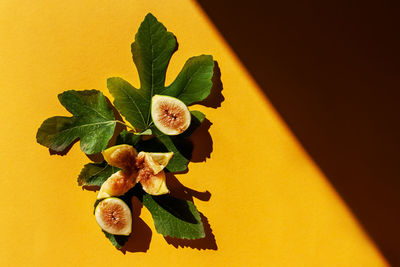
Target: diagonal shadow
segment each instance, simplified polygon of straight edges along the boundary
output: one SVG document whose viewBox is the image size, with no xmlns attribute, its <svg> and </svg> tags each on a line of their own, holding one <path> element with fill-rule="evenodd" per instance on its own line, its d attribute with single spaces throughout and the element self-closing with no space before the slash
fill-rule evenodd
<svg viewBox="0 0 400 267">
<path fill-rule="evenodd" d="M 398 11 L 399 3 L 386 1 L 380 2 L 364 1 L 358 5 L 347 1 L 261 1 L 251 0 L 246 2 L 232 1 L 227 4 L 222 1 L 198 0 L 199 5 L 203 8 L 296 136 L 348 205 L 389 262 L 395 266 L 400 266 L 400 178 L 398 169 L 400 144 L 399 104 L 400 94 L 400 55 L 399 50 L 400 44 Z"/>
</svg>

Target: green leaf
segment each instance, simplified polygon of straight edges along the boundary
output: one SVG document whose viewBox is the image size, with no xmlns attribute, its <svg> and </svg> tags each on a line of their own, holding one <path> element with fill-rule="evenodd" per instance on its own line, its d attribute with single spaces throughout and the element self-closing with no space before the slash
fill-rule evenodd
<svg viewBox="0 0 400 267">
<path fill-rule="evenodd" d="M 142 137 L 131 132 L 124 130 L 117 136 L 116 145 L 125 144 L 131 145 L 135 147 L 136 147 L 136 144 L 142 140 Z"/>
<path fill-rule="evenodd" d="M 212 83 L 211 79 L 213 75 L 214 63 L 212 55 L 201 55 L 199 56 L 193 57 L 187 60 L 183 68 L 173 83 L 162 91 L 161 94 L 172 96 L 178 98 L 182 101 L 187 105 L 204 100 L 210 93 L 212 87 Z"/>
<path fill-rule="evenodd" d="M 167 67 L 170 59 L 177 45 L 176 39 L 172 33 L 167 31 L 163 24 L 157 21 L 157 19 L 149 12 L 141 24 L 135 37 L 135 42 L 131 44 L 131 49 L 133 60 L 137 68 L 139 74 L 141 87 L 141 93 L 146 99 L 150 99 L 155 94 L 159 94 L 164 89 L 164 85 Z M 150 114 L 147 121 L 150 122 Z"/>
<path fill-rule="evenodd" d="M 154 127 L 151 116 L 151 99 L 155 94 L 168 95 L 176 97 L 182 100 L 187 105 L 203 100 L 209 95 L 212 85 L 211 79 L 213 75 L 214 63 L 212 56 L 208 55 L 203 55 L 190 58 L 185 64 L 178 76 L 170 86 L 165 87 L 165 76 L 169 62 L 177 46 L 176 40 L 173 34 L 166 29 L 153 15 L 149 13 L 142 22 L 131 46 L 132 56 L 138 72 L 140 80 L 140 89 L 136 89 L 126 81 L 121 78 L 108 78 L 107 85 L 114 98 L 114 105 L 129 122 L 143 134 L 148 134 L 150 130 L 159 140 L 168 151 L 174 152 L 174 156 L 171 160 L 167 168 L 169 171 L 176 172 L 187 170 L 187 165 L 190 159 L 190 153 L 182 151 L 183 147 L 179 147 L 179 143 L 186 142 L 181 138 L 186 138 L 189 131 L 185 134 L 179 136 L 171 137 L 163 134 Z M 195 111 L 192 115 L 196 119 L 197 126 L 192 128 L 192 130 L 198 126 L 204 118 L 197 119 L 196 114 L 201 117 L 200 113 Z"/>
<path fill-rule="evenodd" d="M 177 144 L 177 142 L 180 140 L 176 137 L 169 136 L 164 134 L 154 127 L 152 130 L 159 141 L 166 147 L 168 151 L 170 151 L 174 153 L 174 155 L 171 159 L 166 167 L 170 172 L 178 172 L 185 171 L 190 160 L 190 157 L 186 157 L 183 155 L 190 155 L 192 151 L 182 151 L 182 149 L 185 149 L 182 145 L 180 150 Z M 186 148 L 191 150 L 191 148 Z"/>
<path fill-rule="evenodd" d="M 196 208 L 192 202 L 172 197 L 171 195 L 152 196 L 146 193 L 143 197 L 143 205 L 149 210 L 152 215 L 157 232 L 165 236 L 189 239 L 199 239 L 205 237 L 204 227 L 203 226 L 200 215 Z"/>
<path fill-rule="evenodd" d="M 113 135 L 116 124 L 114 114 L 106 99 L 102 93 L 96 90 L 77 91 L 71 90 L 58 95 L 59 100 L 66 109 L 74 115 L 73 117 L 66 117 L 58 116 L 50 118 L 44 121 L 37 132 L 37 142 L 53 150 L 60 152 L 69 147 L 75 140 L 80 139 L 80 146 L 82 151 L 87 154 L 99 153 L 107 147 L 109 141 Z"/>
<path fill-rule="evenodd" d="M 98 186 L 100 187 L 111 175 L 119 170 L 120 169 L 107 164 L 108 163 L 104 161 L 101 163 L 87 163 L 81 171 L 78 177 L 78 185 L 81 186 Z"/>
<path fill-rule="evenodd" d="M 135 135 L 152 135 L 152 131 L 149 127 L 149 129 L 147 129 L 139 133 L 135 133 Z"/>
<path fill-rule="evenodd" d="M 195 118 L 196 123 L 199 122 L 197 123 L 202 123 L 205 118 L 205 114 L 202 113 L 202 112 L 194 110 L 190 112 L 192 116 L 192 125 Z"/>
<path fill-rule="evenodd" d="M 107 86 L 110 92 L 114 98 L 114 105 L 118 110 L 126 119 L 129 122 L 136 128 L 141 130 L 145 130 L 148 126 L 148 116 L 149 112 L 148 108 L 150 105 L 149 99 L 142 96 L 137 89 L 121 78 L 115 77 L 107 79 Z"/>
<path fill-rule="evenodd" d="M 107 83 L 110 92 L 115 98 L 114 104 L 121 113 L 132 125 L 142 131 L 150 128 L 152 121 L 150 112 L 151 106 L 151 99 L 155 94 L 168 95 L 176 97 L 182 100 L 186 105 L 200 101 L 209 96 L 212 85 L 211 79 L 213 74 L 214 62 L 212 56 L 208 55 L 203 55 L 190 58 L 185 64 L 182 70 L 173 83 L 169 86 L 165 88 L 165 77 L 168 64 L 177 45 L 174 35 L 165 28 L 153 15 L 149 13 L 141 24 L 135 37 L 135 41 L 131 46 L 132 56 L 138 72 L 140 80 L 140 89 L 136 89 L 126 81 L 121 78 L 109 78 Z"/>
<path fill-rule="evenodd" d="M 138 90 L 121 78 L 109 78 L 107 82 L 107 86 L 115 99 L 114 104 L 121 113 L 132 125 L 142 131 L 146 130 L 150 126 L 151 120 L 150 111 L 151 103 L 151 99 L 154 94 L 159 94 L 164 88 L 165 77 L 167 66 L 176 46 L 176 41 L 174 35 L 166 30 L 164 26 L 149 12 L 140 26 L 138 32 L 135 37 L 135 41 L 131 46 L 133 59 L 138 71 L 141 85 L 140 90 Z"/>
</svg>

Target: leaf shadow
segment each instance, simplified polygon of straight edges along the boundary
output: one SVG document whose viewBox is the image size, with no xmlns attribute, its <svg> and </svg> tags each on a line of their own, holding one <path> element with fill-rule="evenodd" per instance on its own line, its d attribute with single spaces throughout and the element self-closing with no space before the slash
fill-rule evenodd
<svg viewBox="0 0 400 267">
<path fill-rule="evenodd" d="M 213 143 L 212 138 L 209 132 L 209 130 L 212 124 L 206 117 L 203 122 L 201 124 L 193 133 L 190 137 L 190 140 L 192 144 L 193 148 L 191 155 L 191 162 L 201 162 L 206 161 L 207 158 L 210 158 L 210 156 L 213 150 Z"/>
<path fill-rule="evenodd" d="M 193 201 L 193 197 L 198 199 L 202 201 L 209 201 L 211 197 L 211 193 L 209 191 L 201 192 L 191 189 L 185 186 L 177 179 L 175 175 L 171 173 L 167 173 L 166 176 L 166 183 L 171 195 L 178 198 L 190 201 Z"/>
</svg>

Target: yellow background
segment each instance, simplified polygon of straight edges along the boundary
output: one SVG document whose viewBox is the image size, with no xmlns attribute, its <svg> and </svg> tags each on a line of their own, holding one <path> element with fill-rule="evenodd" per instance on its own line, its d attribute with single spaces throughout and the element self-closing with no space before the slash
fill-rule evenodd
<svg viewBox="0 0 400 267">
<path fill-rule="evenodd" d="M 326 179 L 298 143 L 262 93 L 202 11 L 192 1 L 103 1 L 99 0 L 71 1 L 0 1 L 0 73 L 1 143 L 0 158 L 3 166 L 0 182 L 0 227 L 1 231 L 0 266 L 225 266 L 380 266 L 388 265 Z M 179 49 L 172 58 L 168 72 L 167 83 L 171 82 L 189 56 L 211 53 L 220 66 L 225 100 L 218 109 L 199 107 L 213 124 L 209 130 L 214 144 L 211 157 L 202 163 L 190 163 L 188 174 L 176 175 L 182 184 L 197 191 L 211 191 L 210 201 L 195 200 L 198 209 L 207 217 L 216 240 L 217 250 L 200 250 L 189 248 L 176 248 L 166 242 L 162 236 L 156 233 L 149 212 L 144 208 L 140 216 L 150 227 L 153 232 L 149 250 L 145 253 L 122 253 L 113 247 L 96 224 L 92 211 L 95 193 L 77 187 L 76 178 L 82 166 L 89 161 L 76 144 L 66 157 L 49 156 L 48 150 L 35 142 L 35 134 L 42 121 L 53 115 L 69 115 L 57 100 L 57 94 L 68 89 L 98 89 L 109 95 L 106 86 L 106 78 L 118 75 L 138 86 L 138 77 L 131 59 L 130 46 L 139 25 L 148 11 L 153 13 L 178 38 Z"/>
</svg>

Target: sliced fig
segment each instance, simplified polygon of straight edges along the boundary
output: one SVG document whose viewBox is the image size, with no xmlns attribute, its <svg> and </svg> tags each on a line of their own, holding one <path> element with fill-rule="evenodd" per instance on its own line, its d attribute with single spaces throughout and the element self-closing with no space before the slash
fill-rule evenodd
<svg viewBox="0 0 400 267">
<path fill-rule="evenodd" d="M 165 174 L 163 170 L 168 163 L 171 158 L 172 158 L 173 154 L 172 152 L 166 153 L 160 153 L 140 152 L 137 157 L 136 162 L 137 168 L 138 170 L 137 181 L 141 183 L 143 190 L 149 194 L 154 195 L 159 195 L 169 193 L 169 191 L 166 185 L 166 179 Z"/>
<path fill-rule="evenodd" d="M 137 155 L 137 152 L 134 147 L 129 145 L 123 144 L 124 145 L 119 145 L 111 147 L 102 152 L 103 155 L 108 164 L 120 168 L 124 170 L 130 169 L 134 166 L 135 162 L 135 159 Z"/>
<path fill-rule="evenodd" d="M 111 234 L 116 235 L 128 235 L 131 233 L 132 223 L 132 217 L 131 212 L 129 206 L 125 202 L 118 198 L 106 198 L 100 202 L 97 206 L 95 210 L 95 214 L 96 220 L 100 227 L 105 231 Z"/>
<path fill-rule="evenodd" d="M 132 188 L 133 188 L 136 183 L 136 177 L 137 173 L 133 170 L 129 171 L 119 171 L 111 175 L 102 185 L 97 196 L 97 199 L 108 198 L 106 197 L 116 196 L 120 196 L 124 194 L 130 190 Z"/>
<path fill-rule="evenodd" d="M 182 133 L 189 127 L 191 120 L 191 116 L 187 106 L 183 102 L 176 98 L 168 96 L 160 95 L 154 95 L 152 99 L 151 113 L 154 124 L 161 132 L 167 135 L 177 135 Z"/>
<path fill-rule="evenodd" d="M 166 185 L 166 177 L 164 171 L 162 171 L 158 173 L 158 174 L 150 176 L 145 176 L 140 180 L 143 190 L 147 193 L 151 195 L 160 195 L 169 193 L 169 190 Z"/>
</svg>

